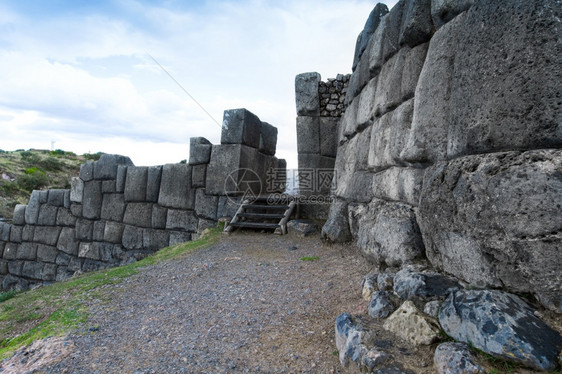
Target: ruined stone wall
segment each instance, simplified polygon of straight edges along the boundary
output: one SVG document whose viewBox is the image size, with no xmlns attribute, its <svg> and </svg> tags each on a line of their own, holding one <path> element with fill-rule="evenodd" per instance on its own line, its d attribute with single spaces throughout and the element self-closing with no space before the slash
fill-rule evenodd
<svg viewBox="0 0 562 374">
<path fill-rule="evenodd" d="M 298 157 L 299 195 L 304 198 L 300 205 L 302 215 L 308 218 L 326 219 L 328 214 L 330 190 L 337 151 L 337 129 L 340 118 L 345 109 L 345 99 L 350 76 L 340 74 L 334 79 L 329 79 L 323 83 L 320 74 L 313 72 L 300 74 L 295 78 L 295 86 L 297 114 L 297 141 Z M 312 198 L 314 202 L 307 201 Z"/>
<path fill-rule="evenodd" d="M 91 271 L 127 263 L 140 259 L 161 248 L 197 238 L 207 228 L 216 226 L 218 218 L 233 215 L 236 210 L 239 192 L 244 192 L 242 176 L 234 171 L 243 168 L 250 168 L 266 183 L 268 168 L 285 168 L 285 162 L 274 157 L 278 130 L 244 109 L 226 110 L 220 145 L 213 145 L 204 138 L 191 138 L 189 164 L 171 164 L 147 167 L 134 165 L 128 157 L 104 154 L 98 161 L 82 164 L 79 177 L 73 178 L 70 190 L 33 191 L 28 205 L 15 206 L 13 224 L 0 223 L 0 279 L 3 289 L 24 289 L 34 285 L 67 279 L 78 271 Z M 224 184 L 229 179 L 230 185 Z"/>
<path fill-rule="evenodd" d="M 358 39 L 353 70 L 345 100 L 346 109 L 339 126 L 333 197 L 329 219 L 323 229 L 323 237 L 335 241 L 355 240 L 368 258 L 382 267 L 402 265 L 428 259 L 433 266 L 475 287 L 501 287 L 512 292 L 532 293 L 544 306 L 562 312 L 562 259 L 560 252 L 562 233 L 562 125 L 561 82 L 562 50 L 560 20 L 562 11 L 559 2 L 546 0 L 528 1 L 456 1 L 400 0 L 389 13 L 384 5 L 377 4 Z"/>
</svg>

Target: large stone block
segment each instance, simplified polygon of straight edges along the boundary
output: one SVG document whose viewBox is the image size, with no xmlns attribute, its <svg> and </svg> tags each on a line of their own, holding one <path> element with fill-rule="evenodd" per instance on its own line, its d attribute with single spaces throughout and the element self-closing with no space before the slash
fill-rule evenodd
<svg viewBox="0 0 562 374">
<path fill-rule="evenodd" d="M 420 202 L 419 221 L 426 246 L 427 257 L 437 267 L 475 286 L 501 286 L 513 292 L 529 292 L 535 294 L 542 304 L 558 312 L 562 311 L 562 276 L 559 270 L 562 266 L 562 258 L 559 254 L 562 210 L 560 200 L 562 193 L 562 180 L 560 176 L 562 165 L 562 150 L 541 150 L 524 152 L 510 152 L 462 157 L 449 162 L 440 162 L 426 170 Z"/>
<path fill-rule="evenodd" d="M 425 169 L 391 167 L 373 175 L 373 194 L 376 198 L 389 201 L 397 201 L 406 203 L 413 206 L 418 206 L 423 180 Z"/>
<path fill-rule="evenodd" d="M 10 234 L 12 226 L 12 225 L 9 224 L 4 222 L 0 222 L 0 240 L 5 241 L 9 241 L 10 239 Z"/>
<path fill-rule="evenodd" d="M 401 155 L 407 143 L 411 129 L 414 106 L 414 99 L 410 99 L 402 104 L 392 112 L 392 117 L 388 137 L 388 152 L 385 157 L 389 165 L 407 165 L 407 162 L 401 159 Z M 372 148 L 371 151 L 375 151 Z"/>
<path fill-rule="evenodd" d="M 375 113 L 375 102 L 377 87 L 378 78 L 376 77 L 371 79 L 367 85 L 362 91 L 359 97 L 357 110 L 356 121 L 357 125 L 356 129 L 352 129 L 352 131 L 356 131 L 358 129 L 362 129 L 372 125 L 374 119 Z"/>
<path fill-rule="evenodd" d="M 122 238 L 122 246 L 128 250 L 143 249 L 143 229 L 135 226 L 125 225 L 124 228 Z"/>
<path fill-rule="evenodd" d="M 152 203 L 130 203 L 126 205 L 125 214 L 123 219 L 123 223 L 135 226 L 150 228 L 152 225 Z"/>
<path fill-rule="evenodd" d="M 19 246 L 17 250 L 17 254 L 16 258 L 19 260 L 35 260 L 37 257 L 37 244 L 30 242 L 24 242 Z"/>
<path fill-rule="evenodd" d="M 187 232 L 179 231 L 170 231 L 170 235 L 169 244 L 170 246 L 190 241 L 192 237 L 192 234 Z"/>
<path fill-rule="evenodd" d="M 85 182 L 90 181 L 95 178 L 94 177 L 94 162 L 92 161 L 87 161 L 86 163 L 81 165 L 80 169 L 80 173 L 79 176 L 81 180 Z"/>
<path fill-rule="evenodd" d="M 240 109 L 224 110 L 221 137 L 221 144 L 243 144 L 253 148 L 259 149 L 261 129 L 261 121 L 257 116 L 243 108 Z"/>
<path fill-rule="evenodd" d="M 57 212 L 56 223 L 57 226 L 67 226 L 74 227 L 76 223 L 77 218 L 73 215 L 70 209 L 63 208 L 59 208 Z"/>
<path fill-rule="evenodd" d="M 126 202 L 146 202 L 146 193 L 148 173 L 148 167 L 131 167 L 133 166 L 127 168 L 127 172 L 124 196 Z"/>
<path fill-rule="evenodd" d="M 118 165 L 133 166 L 133 162 L 131 161 L 129 157 L 125 156 L 110 154 L 103 154 L 94 164 L 94 178 L 100 180 L 112 179 L 116 179 L 117 175 L 117 171 Z"/>
<path fill-rule="evenodd" d="M 361 92 L 364 87 L 365 87 L 372 77 L 376 76 L 376 74 L 372 73 L 369 68 L 369 58 L 362 58 L 359 62 L 356 69 L 351 76 L 348 85 L 344 101 L 345 105 L 349 105 Z M 369 52 L 366 52 L 368 56 Z"/>
<path fill-rule="evenodd" d="M 116 193 L 116 180 L 106 180 L 102 181 L 102 194 L 112 193 Z"/>
<path fill-rule="evenodd" d="M 296 127 L 297 131 L 297 149 L 299 154 L 307 153 L 318 154 L 320 153 L 320 117 L 304 116 L 299 116 L 297 119 L 297 123 Z"/>
<path fill-rule="evenodd" d="M 103 196 L 103 200 L 101 212 L 101 219 L 112 221 L 122 222 L 124 215 L 126 205 L 124 201 L 124 194 L 116 193 L 118 194 L 106 194 Z"/>
<path fill-rule="evenodd" d="M 407 56 L 410 49 L 409 47 L 404 47 L 384 64 L 378 79 L 376 90 L 374 106 L 374 114 L 378 117 L 396 108 L 402 101 L 401 85 L 402 81 L 402 74 Z"/>
<path fill-rule="evenodd" d="M 163 166 L 162 173 L 162 177 L 158 202 L 160 206 L 179 209 L 193 209 L 194 205 L 194 190 L 191 189 L 191 166 L 184 164 L 168 164 Z"/>
<path fill-rule="evenodd" d="M 261 192 L 266 177 L 259 174 L 259 170 L 263 165 L 258 165 L 258 158 L 260 154 L 257 149 L 251 148 L 244 145 L 234 144 L 213 145 L 211 160 L 207 170 L 206 183 L 206 193 L 212 195 L 220 195 L 240 193 L 245 193 L 248 183 L 256 182 L 251 186 L 252 191 Z"/>
<path fill-rule="evenodd" d="M 87 258 L 95 260 L 99 260 L 100 258 L 100 243 L 96 242 L 81 242 L 79 246 L 79 250 L 78 257 L 83 258 Z"/>
<path fill-rule="evenodd" d="M 76 239 L 76 233 L 75 229 L 71 228 L 64 227 L 61 231 L 57 244 L 57 249 L 67 254 L 76 256 L 78 253 L 78 249 L 79 243 Z"/>
<path fill-rule="evenodd" d="M 192 168 L 192 183 L 191 187 L 194 188 L 200 188 L 205 187 L 207 164 L 200 164 L 198 165 L 193 165 Z"/>
<path fill-rule="evenodd" d="M 392 111 L 382 116 L 380 119 L 376 120 L 371 129 L 365 130 L 371 133 L 368 157 L 368 163 L 369 169 L 375 172 L 385 169 L 396 164 L 391 157 L 390 147 L 392 124 Z"/>
<path fill-rule="evenodd" d="M 275 155 L 277 142 L 278 132 L 277 128 L 266 122 L 262 122 L 260 136 L 259 151 L 265 154 L 273 156 Z"/>
<path fill-rule="evenodd" d="M 384 4 L 378 2 L 371 12 L 362 31 L 359 36 L 357 42 L 355 52 L 353 66 L 352 68 L 355 72 L 356 67 L 363 55 L 368 46 L 371 37 L 381 22 L 382 18 L 389 12 L 388 7 Z"/>
<path fill-rule="evenodd" d="M 206 164 L 209 163 L 211 155 L 212 143 L 205 138 L 201 137 L 191 137 L 190 140 L 190 151 L 189 164 L 192 165 Z"/>
<path fill-rule="evenodd" d="M 25 261 L 23 264 L 21 275 L 26 278 L 41 280 L 42 278 L 42 272 L 44 264 L 37 262 L 29 261 Z"/>
<path fill-rule="evenodd" d="M 124 231 L 124 225 L 120 223 L 108 221 L 105 225 L 103 237 L 103 241 L 116 244 L 120 244 L 122 239 L 123 229 Z"/>
<path fill-rule="evenodd" d="M 348 218 L 348 204 L 344 200 L 336 199 L 331 205 L 328 219 L 322 229 L 322 238 L 335 243 L 347 242 L 352 240 Z"/>
<path fill-rule="evenodd" d="M 116 192 L 119 193 L 123 193 L 125 188 L 126 182 L 126 178 L 127 170 L 128 166 L 124 165 L 118 165 L 117 169 L 116 184 Z"/>
<path fill-rule="evenodd" d="M 299 154 L 298 157 L 299 172 L 298 170 L 299 180 L 299 194 L 310 196 L 315 195 L 324 195 L 329 196 L 334 175 L 334 171 L 335 159 L 330 157 L 326 157 L 316 154 Z"/>
<path fill-rule="evenodd" d="M 370 260 L 379 265 L 398 266 L 409 263 L 424 256 L 424 247 L 421 234 L 417 223 L 415 214 L 412 208 L 406 205 L 398 203 L 387 203 L 381 200 L 375 199 L 368 205 L 368 211 L 359 218 L 357 243 L 363 252 Z"/>
<path fill-rule="evenodd" d="M 54 246 L 57 244 L 58 239 L 61 229 L 60 227 L 56 227 L 36 226 L 34 233 L 34 242 L 41 243 Z"/>
<path fill-rule="evenodd" d="M 64 204 L 65 194 L 67 190 L 63 189 L 51 189 L 49 190 L 48 191 L 48 198 L 47 203 L 50 205 L 58 207 L 64 207 Z"/>
<path fill-rule="evenodd" d="M 168 231 L 164 230 L 145 229 L 143 232 L 143 248 L 150 250 L 157 250 L 169 246 L 169 238 L 170 234 Z"/>
<path fill-rule="evenodd" d="M 167 217 L 166 228 L 168 230 L 182 230 L 190 232 L 196 232 L 197 230 L 198 220 L 193 211 L 169 209 Z"/>
<path fill-rule="evenodd" d="M 358 130 L 357 114 L 358 112 L 360 98 L 355 98 L 348 106 L 341 119 L 339 132 L 338 136 L 338 140 L 340 144 L 347 139 L 353 136 Z"/>
<path fill-rule="evenodd" d="M 25 225 L 23 229 L 22 236 L 22 240 L 25 241 L 33 241 L 35 226 L 31 225 Z"/>
<path fill-rule="evenodd" d="M 25 214 L 27 206 L 28 205 L 17 204 L 14 209 L 13 216 L 13 224 L 16 225 L 24 225 L 25 223 Z"/>
<path fill-rule="evenodd" d="M 6 260 L 14 260 L 17 258 L 17 254 L 19 245 L 16 243 L 12 243 L 8 242 L 5 246 L 3 254 L 3 258 Z"/>
<path fill-rule="evenodd" d="M 319 116 L 319 107 L 320 103 L 318 90 L 318 86 L 321 80 L 321 74 L 314 72 L 310 72 L 297 75 L 295 79 L 295 94 L 297 113 L 298 116 Z"/>
<path fill-rule="evenodd" d="M 23 226 L 21 226 L 9 225 L 9 241 L 17 243 L 21 243 L 23 234 Z"/>
<path fill-rule="evenodd" d="M 228 197 L 224 196 L 219 196 L 218 208 L 217 215 L 218 220 L 223 217 L 233 217 L 240 205 L 238 199 Z"/>
<path fill-rule="evenodd" d="M 154 204 L 152 210 L 152 226 L 150 227 L 157 229 L 165 229 L 166 227 L 167 213 L 167 209 L 156 204 Z"/>
<path fill-rule="evenodd" d="M 44 262 L 55 263 L 58 253 L 59 253 L 56 247 L 40 244 L 37 247 L 37 261 L 42 262 Z"/>
<path fill-rule="evenodd" d="M 54 206 L 47 204 L 42 204 L 40 208 L 40 210 L 37 222 L 38 225 L 47 226 L 53 226 L 56 224 L 56 220 L 58 208 Z"/>
<path fill-rule="evenodd" d="M 146 193 L 146 202 L 157 202 L 158 200 L 159 193 L 161 181 L 162 171 L 162 166 L 152 166 L 148 168 L 147 182 Z"/>
<path fill-rule="evenodd" d="M 433 23 L 435 28 L 439 28 L 448 22 L 461 13 L 469 9 L 475 2 L 475 0 L 431 0 L 431 14 Z"/>
<path fill-rule="evenodd" d="M 426 57 L 429 43 L 425 43 L 408 50 L 406 56 L 404 63 L 404 67 L 402 71 L 401 90 L 401 101 L 405 101 L 414 97 L 415 91 Z"/>
<path fill-rule="evenodd" d="M 432 3 L 436 0 L 411 0 L 409 1 L 405 1 L 400 32 L 399 43 L 401 45 L 406 45 L 413 47 L 426 42 L 430 40 L 434 30 L 431 12 Z"/>
<path fill-rule="evenodd" d="M 337 154 L 338 136 L 338 128 L 339 118 L 327 117 L 320 117 L 320 155 L 335 158 Z"/>
<path fill-rule="evenodd" d="M 479 3 L 471 7 L 464 17 L 458 16 L 451 24 L 461 19 L 457 26 L 467 31 L 457 33 L 455 39 L 454 76 L 451 92 L 447 155 L 449 159 L 464 155 L 510 150 L 557 148 L 562 147 L 562 103 L 560 99 L 562 75 L 562 49 L 560 25 L 561 5 L 548 0 L 514 1 L 507 4 L 493 2 Z M 503 48 L 497 48 L 499 39 Z"/>
<path fill-rule="evenodd" d="M 102 202 L 101 181 L 95 180 L 94 181 L 84 182 L 84 189 L 82 205 L 83 209 L 82 214 L 84 218 L 93 219 L 99 219 L 101 212 Z"/>
<path fill-rule="evenodd" d="M 8 273 L 13 275 L 16 276 L 21 276 L 22 274 L 23 261 L 12 261 L 8 262 Z"/>
<path fill-rule="evenodd" d="M 103 241 L 105 228 L 105 221 L 100 220 L 98 221 L 94 221 L 93 226 L 93 240 L 99 242 Z"/>
<path fill-rule="evenodd" d="M 41 204 L 39 200 L 41 191 L 35 190 L 31 194 L 29 202 L 25 211 L 25 223 L 34 225 L 37 224 L 37 221 Z"/>
<path fill-rule="evenodd" d="M 336 196 L 352 201 L 369 201 L 372 197 L 372 175 L 366 172 L 368 169 L 368 160 L 370 137 L 370 129 L 366 129 L 357 135 L 348 142 L 339 148 L 335 164 L 335 173 L 331 188 Z"/>
<path fill-rule="evenodd" d="M 46 282 L 51 282 L 56 280 L 57 265 L 55 264 L 47 263 L 43 265 L 43 268 L 41 274 L 42 274 L 42 278 L 41 279 Z"/>
<path fill-rule="evenodd" d="M 212 220 L 216 220 L 217 216 L 218 196 L 206 195 L 204 189 L 197 189 L 196 193 L 195 208 L 195 212 L 198 217 Z"/>
<path fill-rule="evenodd" d="M 91 241 L 93 238 L 93 223 L 94 221 L 83 219 L 78 219 L 76 225 L 75 229 L 75 233 L 76 239 L 81 240 Z"/>
</svg>

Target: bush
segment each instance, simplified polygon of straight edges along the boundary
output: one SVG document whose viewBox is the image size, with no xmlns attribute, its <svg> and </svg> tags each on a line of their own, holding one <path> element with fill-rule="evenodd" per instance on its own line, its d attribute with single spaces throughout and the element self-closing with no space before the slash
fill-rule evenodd
<svg viewBox="0 0 562 374">
<path fill-rule="evenodd" d="M 83 156 L 85 159 L 95 161 L 99 160 L 99 158 L 105 153 L 101 152 L 98 152 L 93 154 L 89 153 L 85 153 Z"/>
<path fill-rule="evenodd" d="M 24 161 L 28 162 L 26 163 L 34 164 L 39 163 L 41 160 L 40 156 L 36 154 L 29 151 L 24 151 L 20 153 L 20 155 Z"/>
<path fill-rule="evenodd" d="M 25 174 L 18 177 L 17 181 L 18 187 L 31 193 L 34 189 L 39 189 L 48 185 L 49 184 L 49 180 L 47 176 L 44 172 L 34 167 L 25 170 Z"/>
<path fill-rule="evenodd" d="M 62 149 L 58 149 L 51 151 L 48 153 L 52 156 L 60 157 L 61 156 L 65 155 L 65 151 L 61 150 Z"/>
<path fill-rule="evenodd" d="M 6 196 L 10 196 L 18 190 L 17 184 L 9 181 L 4 180 L 0 180 L 0 194 L 2 194 Z"/>
<path fill-rule="evenodd" d="M 46 159 L 39 161 L 39 165 L 44 169 L 48 171 L 62 170 L 64 167 L 64 162 L 56 158 L 52 157 L 47 157 Z"/>
</svg>

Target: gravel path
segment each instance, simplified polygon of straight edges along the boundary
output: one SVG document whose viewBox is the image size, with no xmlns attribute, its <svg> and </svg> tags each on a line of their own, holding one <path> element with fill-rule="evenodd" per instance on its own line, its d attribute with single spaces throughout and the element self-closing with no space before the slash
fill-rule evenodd
<svg viewBox="0 0 562 374">
<path fill-rule="evenodd" d="M 220 243 L 178 259 L 147 268 L 118 285 L 105 287 L 103 301 L 91 302 L 91 317 L 86 326 L 67 337 L 74 349 L 60 362 L 35 372 L 88 373 L 337 373 L 342 371 L 335 350 L 333 326 L 337 315 L 342 312 L 358 312 L 361 304 L 360 285 L 362 276 L 369 270 L 353 246 L 326 246 L 316 237 L 300 239 L 257 233 L 238 232 L 221 238 Z M 304 256 L 319 256 L 317 261 L 301 261 Z"/>
</svg>

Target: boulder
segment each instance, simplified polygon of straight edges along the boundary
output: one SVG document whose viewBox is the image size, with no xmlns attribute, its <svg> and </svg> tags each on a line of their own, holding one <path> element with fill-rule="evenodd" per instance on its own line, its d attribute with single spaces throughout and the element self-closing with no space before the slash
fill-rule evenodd
<svg viewBox="0 0 562 374">
<path fill-rule="evenodd" d="M 319 105 L 320 103 L 318 91 L 318 85 L 321 80 L 321 75 L 315 72 L 298 74 L 295 79 L 295 94 L 297 113 L 298 116 L 319 116 Z"/>
<path fill-rule="evenodd" d="M 330 210 L 329 217 L 322 229 L 322 238 L 328 241 L 338 243 L 351 241 L 352 239 L 349 225 L 347 209 L 348 205 L 344 200 L 337 199 L 330 205 Z"/>
<path fill-rule="evenodd" d="M 124 198 L 126 202 L 146 202 L 146 195 L 148 175 L 148 167 L 143 166 L 141 167 L 134 167 L 132 166 L 127 168 L 126 183 L 125 182 Z"/>
<path fill-rule="evenodd" d="M 11 225 L 7 223 L 3 222 L 0 221 L 0 240 L 3 241 L 9 241 L 12 228 L 12 225 Z"/>
<path fill-rule="evenodd" d="M 478 287 L 501 286 L 513 292 L 533 292 L 542 304 L 554 310 L 562 311 L 562 274 L 559 270 L 562 266 L 562 258 L 559 254 L 562 208 L 560 201 L 562 194 L 562 180 L 560 173 L 562 166 L 562 150 L 539 150 L 524 152 L 506 152 L 462 157 L 451 161 L 438 163 L 427 170 L 420 201 L 419 220 L 428 258 L 434 266 Z"/>
<path fill-rule="evenodd" d="M 558 354 L 562 346 L 562 338 L 559 333 L 551 328 L 536 316 L 530 306 L 517 296 L 496 290 L 462 290 L 451 294 L 444 302 L 439 313 L 439 322 L 446 333 L 450 336 L 459 341 L 471 344 L 475 347 L 487 353 L 520 363 L 533 369 L 546 371 L 556 369 L 558 365 Z"/>
<path fill-rule="evenodd" d="M 94 221 L 93 226 L 93 240 L 99 242 L 103 241 L 106 222 L 101 220 L 97 221 Z"/>
<path fill-rule="evenodd" d="M 438 318 L 439 310 L 441 306 L 441 302 L 438 300 L 434 300 L 427 302 L 424 306 L 424 313 L 433 318 Z"/>
<path fill-rule="evenodd" d="M 396 309 L 392 302 L 391 297 L 391 293 L 388 291 L 375 291 L 372 295 L 369 305 L 368 309 L 368 313 L 371 317 L 380 319 L 382 318 L 386 318 L 392 313 L 396 310 Z"/>
<path fill-rule="evenodd" d="M 395 273 L 388 272 L 384 272 L 377 275 L 377 281 L 378 289 L 382 291 L 392 291 L 393 289 L 393 285 L 395 274 Z"/>
<path fill-rule="evenodd" d="M 367 172 L 368 168 L 369 145 L 371 135 L 368 128 L 351 139 L 346 143 L 339 147 L 335 163 L 335 173 L 332 184 L 333 193 L 337 196 L 351 202 L 368 202 L 373 198 L 372 189 L 372 183 L 373 179 L 372 174 Z"/>
<path fill-rule="evenodd" d="M 168 164 L 163 166 L 162 172 L 162 176 L 159 195 L 158 204 L 164 207 L 179 209 L 194 209 L 194 190 L 190 189 L 191 183 L 191 166 L 183 164 Z"/>
<path fill-rule="evenodd" d="M 39 262 L 29 261 L 25 261 L 22 268 L 21 275 L 23 277 L 33 279 L 41 280 L 43 276 L 42 277 L 42 272 L 44 264 Z"/>
<path fill-rule="evenodd" d="M 37 261 L 42 262 L 46 262 L 55 263 L 58 253 L 58 251 L 56 247 L 39 244 L 37 247 Z"/>
<path fill-rule="evenodd" d="M 412 301 L 405 301 L 383 324 L 383 328 L 393 333 L 414 345 L 430 345 L 439 339 L 439 327 L 437 323 L 419 311 L 415 306 Z"/>
<path fill-rule="evenodd" d="M 201 137 L 191 137 L 190 140 L 190 150 L 189 165 L 196 165 L 205 164 L 209 163 L 211 155 L 212 143 L 205 138 Z"/>
<path fill-rule="evenodd" d="M 258 149 L 260 144 L 261 122 L 258 117 L 246 109 L 239 109 L 225 110 L 223 118 L 221 138 L 221 144 L 241 144 Z"/>
<path fill-rule="evenodd" d="M 4 248 L 3 257 L 3 259 L 8 260 L 14 260 L 17 258 L 17 254 L 19 245 L 17 243 L 13 243 L 7 242 Z"/>
<path fill-rule="evenodd" d="M 362 292 L 362 296 L 365 301 L 370 302 L 371 299 L 373 294 L 377 288 L 377 279 L 378 275 L 375 273 L 369 272 L 371 273 L 369 273 L 363 277 L 361 285 Z"/>
<path fill-rule="evenodd" d="M 101 213 L 101 219 L 120 222 L 123 220 L 126 205 L 124 201 L 124 194 L 116 193 L 118 194 L 107 194 L 103 195 L 103 199 Z"/>
<path fill-rule="evenodd" d="M 355 322 L 351 315 L 347 313 L 342 313 L 337 317 L 335 325 L 336 346 L 339 352 L 339 358 L 342 366 L 347 367 L 350 359 L 359 365 L 361 363 L 362 353 L 361 341 L 363 334 L 363 329 L 361 325 L 355 323 Z"/>
<path fill-rule="evenodd" d="M 479 364 L 474 354 L 470 350 L 467 344 L 455 342 L 446 342 L 441 344 L 436 348 L 434 356 L 434 366 L 437 374 L 485 374 L 486 372 L 484 368 Z"/>
<path fill-rule="evenodd" d="M 117 171 L 118 165 L 132 166 L 134 165 L 130 158 L 126 156 L 117 155 L 111 154 L 103 154 L 94 164 L 94 179 L 101 180 L 116 179 L 117 175 Z"/>
<path fill-rule="evenodd" d="M 289 234 L 295 235 L 299 237 L 304 237 L 316 234 L 318 231 L 318 226 L 314 221 L 308 220 L 294 219 L 296 220 L 290 220 L 287 224 L 287 229 Z"/>
<path fill-rule="evenodd" d="M 455 279 L 438 273 L 415 271 L 413 267 L 405 267 L 398 272 L 394 278 L 394 293 L 404 300 L 409 300 L 415 298 L 431 299 L 435 297 L 442 298 L 446 297 L 452 292 L 458 291 L 461 287 Z"/>
</svg>

